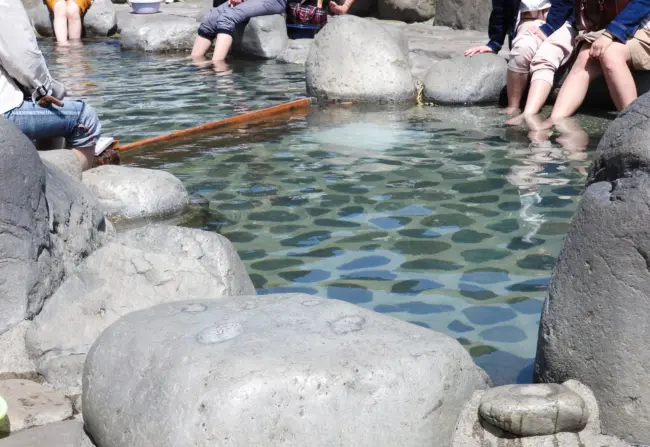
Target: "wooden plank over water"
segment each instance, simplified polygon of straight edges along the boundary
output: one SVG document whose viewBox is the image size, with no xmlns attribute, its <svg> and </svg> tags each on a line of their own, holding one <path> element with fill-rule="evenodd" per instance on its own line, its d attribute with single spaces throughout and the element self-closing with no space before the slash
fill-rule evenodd
<svg viewBox="0 0 650 447">
<path fill-rule="evenodd" d="M 149 145 L 163 143 L 171 141 L 195 136 L 212 131 L 221 130 L 229 130 L 245 125 L 269 120 L 284 119 L 307 115 L 311 108 L 311 98 L 304 98 L 271 107 L 250 112 L 219 120 L 163 135 L 158 136 L 145 139 L 123 145 L 118 145 L 117 149 L 122 153 L 139 149 Z"/>
</svg>

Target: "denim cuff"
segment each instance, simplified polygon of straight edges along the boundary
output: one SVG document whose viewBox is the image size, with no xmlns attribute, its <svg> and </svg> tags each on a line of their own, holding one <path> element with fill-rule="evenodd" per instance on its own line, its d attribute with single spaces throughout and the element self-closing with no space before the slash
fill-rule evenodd
<svg viewBox="0 0 650 447">
<path fill-rule="evenodd" d="M 623 43 L 627 42 L 634 34 L 636 32 L 636 28 L 632 28 L 631 34 L 626 27 L 620 24 L 613 20 L 608 26 L 606 30 L 611 34 L 618 40 Z"/>
<path fill-rule="evenodd" d="M 495 52 L 493 53 L 498 53 L 502 47 L 502 44 L 500 44 L 497 42 L 493 40 L 492 40 L 488 42 L 487 46 Z"/>
<path fill-rule="evenodd" d="M 215 39 L 216 35 L 209 32 L 204 29 L 202 25 L 200 28 L 199 26 L 198 32 L 197 32 L 199 36 L 211 41 Z"/>
<path fill-rule="evenodd" d="M 546 36 L 546 37 L 550 37 L 556 30 L 547 23 L 543 23 L 539 28 Z"/>
</svg>

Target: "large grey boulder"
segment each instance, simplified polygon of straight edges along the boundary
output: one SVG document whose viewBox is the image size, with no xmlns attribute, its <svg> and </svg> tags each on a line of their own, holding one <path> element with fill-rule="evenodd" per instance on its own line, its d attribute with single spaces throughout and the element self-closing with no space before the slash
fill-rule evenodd
<svg viewBox="0 0 650 447">
<path fill-rule="evenodd" d="M 77 180 L 81 182 L 82 176 L 82 167 L 78 157 L 70 150 L 66 149 L 58 149 L 56 150 L 39 151 L 39 155 L 42 161 L 48 162 L 57 167 Z"/>
<path fill-rule="evenodd" d="M 49 228 L 48 206 L 45 193 L 46 171 L 33 145 L 14 125 L 3 117 L 0 117 L 0 260 L 0 335 L 25 318 L 31 317 L 39 312 L 45 300 L 54 290 L 62 273 L 62 267 L 58 265 L 52 251 Z"/>
<path fill-rule="evenodd" d="M 378 5 L 379 19 L 395 20 L 407 22 L 419 22 L 426 21 L 435 17 L 436 13 L 436 2 L 439 0 L 378 0 Z"/>
<path fill-rule="evenodd" d="M 557 382 L 572 378 L 578 379 L 593 389 L 599 402 L 604 432 L 638 443 L 650 444 L 650 353 L 647 342 L 650 338 L 648 294 L 650 290 L 650 233 L 648 229 L 650 218 L 650 175 L 640 170 L 629 172 L 627 177 L 614 178 L 635 164 L 641 164 L 642 143 L 630 146 L 630 151 L 626 153 L 628 137 L 620 134 L 619 156 L 600 154 L 601 173 L 592 173 L 592 177 L 610 180 L 591 184 L 585 191 L 558 259 L 542 314 L 535 367 L 535 380 L 543 382 Z M 628 123 L 629 138 L 637 138 L 642 132 L 635 125 L 649 131 L 650 122 L 639 119 L 638 113 L 627 113 L 620 118 Z M 610 144 L 614 136 L 608 130 L 602 144 Z M 615 121 L 612 132 L 617 132 L 621 123 Z"/>
<path fill-rule="evenodd" d="M 286 20 L 282 14 L 278 14 L 251 18 L 243 29 L 236 33 L 233 45 L 233 51 L 247 55 L 267 59 L 273 59 L 283 52 L 288 43 L 288 38 L 286 28 Z"/>
<path fill-rule="evenodd" d="M 648 111 L 650 107 L 650 94 L 644 94 L 624 110 L 609 126 L 599 143 L 594 161 L 589 172 L 588 183 L 603 181 L 610 182 L 622 177 L 629 177 L 636 171 L 650 172 L 650 126 L 648 122 Z"/>
<path fill-rule="evenodd" d="M 126 24 L 120 24 L 120 44 L 123 49 L 150 52 L 164 52 L 191 51 L 199 25 L 194 18 L 160 14 L 153 16 L 147 15 L 136 15 L 130 18 Z"/>
<path fill-rule="evenodd" d="M 487 375 L 473 364 L 468 354 L 456 341 L 444 335 L 340 301 L 299 294 L 246 297 L 216 301 L 187 301 L 164 304 L 124 316 L 101 335 L 88 354 L 83 378 L 83 401 L 85 426 L 98 444 L 115 447 L 134 446 L 142 438 L 159 447 L 183 445 L 210 446 L 223 441 L 233 445 L 314 445 L 449 446 L 455 420 L 463 404 L 475 390 L 486 389 Z"/>
<path fill-rule="evenodd" d="M 386 29 L 376 22 L 348 15 L 328 19 L 328 23 L 315 37 L 306 62 L 306 82 L 308 94 L 323 99 L 369 101 L 394 101 L 413 100 L 415 92 L 408 55 L 408 46 L 405 40 L 394 38 Z"/>
<path fill-rule="evenodd" d="M 441 26 L 448 26 L 455 29 L 487 30 L 491 9 L 491 2 L 483 0 L 436 0 L 436 13 L 434 23 Z"/>
<path fill-rule="evenodd" d="M 83 422 L 79 421 L 69 420 L 67 421 L 57 422 L 19 432 L 11 435 L 10 437 L 0 440 L 0 447 L 32 447 L 36 446 L 59 447 L 89 447 L 93 444 L 84 444 L 87 440 L 84 433 L 83 426 Z"/>
<path fill-rule="evenodd" d="M 53 252 L 59 261 L 59 267 L 63 267 L 63 275 L 69 275 L 80 262 L 110 239 L 110 229 L 104 215 L 102 208 L 97 200 L 87 187 L 45 160 L 46 174 L 46 198 L 49 210 L 50 235 Z"/>
<path fill-rule="evenodd" d="M 482 396 L 479 407 L 479 413 L 483 419 L 492 425 L 513 434 L 520 436 L 531 436 L 550 435 L 561 432 L 577 432 L 582 430 L 588 421 L 589 413 L 584 400 L 579 395 L 568 388 L 558 384 L 530 384 L 528 385 L 506 385 L 490 389 Z"/>
<path fill-rule="evenodd" d="M 466 57 L 462 56 L 450 59 L 438 61 L 431 66 L 426 74 L 424 82 L 426 98 L 440 104 L 468 104 L 497 102 L 506 83 L 507 73 L 507 63 L 504 58 L 493 54 L 481 54 L 473 57 Z"/>
<path fill-rule="evenodd" d="M 36 363 L 38 372 L 52 385 L 69 395 L 79 394 L 83 364 L 88 349 L 105 328 L 125 314 L 161 303 L 183 299 L 216 299 L 226 296 L 249 295 L 255 293 L 253 285 L 231 243 L 218 234 L 191 229 L 161 225 L 154 225 L 126 232 L 88 257 L 63 283 L 36 318 L 26 337 L 28 351 Z"/>
<path fill-rule="evenodd" d="M 83 18 L 84 29 L 87 36 L 94 37 L 105 37 L 110 36 L 116 33 L 118 29 L 116 12 L 115 8 L 110 0 L 93 0 L 93 3 L 86 13 Z"/>
<path fill-rule="evenodd" d="M 582 430 L 575 432 L 561 432 L 551 435 L 519 437 L 490 424 L 480 416 L 479 408 L 482 401 L 490 391 L 478 391 L 474 393 L 463 409 L 456 424 L 453 438 L 452 447 L 630 447 L 629 445 L 617 438 L 601 434 L 598 404 L 591 390 L 581 383 L 574 380 L 569 380 L 561 385 L 580 396 L 584 403 L 586 412 L 590 415 L 587 424 Z"/>
<path fill-rule="evenodd" d="M 163 218 L 177 215 L 186 209 L 189 204 L 189 195 L 181 181 L 170 173 L 164 171 L 111 165 L 105 165 L 83 172 L 83 182 L 98 199 L 108 218 L 115 222 L 127 220 L 138 220 L 150 218 Z"/>
</svg>

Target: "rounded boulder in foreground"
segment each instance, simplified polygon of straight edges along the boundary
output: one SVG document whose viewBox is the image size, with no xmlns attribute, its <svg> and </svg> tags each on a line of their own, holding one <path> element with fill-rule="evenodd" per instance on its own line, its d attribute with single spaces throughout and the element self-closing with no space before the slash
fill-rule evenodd
<svg viewBox="0 0 650 447">
<path fill-rule="evenodd" d="M 395 38 L 378 22 L 349 15 L 330 19 L 328 23 L 315 37 L 306 62 L 306 82 L 308 94 L 325 100 L 348 100 L 372 102 L 399 101 L 413 100 L 415 92 L 408 55 L 407 45 Z"/>
<path fill-rule="evenodd" d="M 435 63 L 429 68 L 424 81 L 426 98 L 440 104 L 465 104 L 498 102 L 501 92 L 506 85 L 507 71 L 507 62 L 503 57 L 492 54 L 481 54 L 471 57 L 459 57 L 443 60 Z"/>
<path fill-rule="evenodd" d="M 116 222 L 127 220 L 166 217 L 175 215 L 183 211 L 189 204 L 189 195 L 181 181 L 171 174 L 164 171 L 109 165 L 105 165 L 83 173 L 83 182 L 95 195 L 104 209 L 105 215 Z"/>
<path fill-rule="evenodd" d="M 229 445 L 236 446 L 448 446 L 461 408 L 474 391 L 487 388 L 486 378 L 461 345 L 450 337 L 341 301 L 300 294 L 279 294 L 206 300 L 172 302 L 129 313 L 105 330 L 90 350 L 85 365 L 83 381 L 84 422 L 97 446 L 128 447 L 139 445 L 142 439 L 156 447 Z"/>
<path fill-rule="evenodd" d="M 490 389 L 485 393 L 480 402 L 479 411 L 482 418 L 491 424 L 508 432 L 520 436 L 534 436 L 549 435 L 569 431 L 576 432 L 582 430 L 585 426 L 589 416 L 589 412 L 585 403 L 581 396 L 568 388 L 557 384 L 533 384 L 529 385 L 508 385 Z"/>
</svg>

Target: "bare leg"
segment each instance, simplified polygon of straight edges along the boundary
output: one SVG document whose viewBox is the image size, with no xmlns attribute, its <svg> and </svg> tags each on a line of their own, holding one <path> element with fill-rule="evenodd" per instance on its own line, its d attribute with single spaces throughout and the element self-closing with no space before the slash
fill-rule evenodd
<svg viewBox="0 0 650 447">
<path fill-rule="evenodd" d="M 227 55 L 232 45 L 233 39 L 231 35 L 223 33 L 217 35 L 215 47 L 212 59 L 214 63 L 225 61 Z"/>
<path fill-rule="evenodd" d="M 573 66 L 560 91 L 551 115 L 549 119 L 551 124 L 559 120 L 574 115 L 584 100 L 589 86 L 591 82 L 602 75 L 602 71 L 598 60 L 592 59 L 589 55 L 589 50 L 590 46 L 584 45 L 580 51 Z"/>
<path fill-rule="evenodd" d="M 630 69 L 628 65 L 631 61 L 631 54 L 629 48 L 624 44 L 617 42 L 613 42 L 601 57 L 600 62 L 602 70 L 606 80 L 611 97 L 618 111 L 623 110 L 637 98 L 637 89 Z"/>
<path fill-rule="evenodd" d="M 514 72 L 509 70 L 507 76 L 507 84 L 508 104 L 507 108 L 502 112 L 512 116 L 520 112 L 520 104 L 528 82 L 529 74 L 527 73 L 522 73 Z"/>
<path fill-rule="evenodd" d="M 536 80 L 531 83 L 524 112 L 524 115 L 533 115 L 539 113 L 541 109 L 544 105 L 552 89 L 552 84 L 550 84 L 544 80 Z"/>
<path fill-rule="evenodd" d="M 53 22 L 53 26 L 56 38 L 59 44 L 67 44 L 68 40 L 68 33 L 67 10 L 67 1 L 60 1 L 55 4 L 53 12 L 54 17 Z"/>
<path fill-rule="evenodd" d="M 68 0 L 66 9 L 68 25 L 68 39 L 77 41 L 81 39 L 82 31 L 82 27 L 81 14 L 79 8 L 75 2 Z"/>
<path fill-rule="evenodd" d="M 201 36 L 197 36 L 195 40 L 191 54 L 192 59 L 196 61 L 200 61 L 204 60 L 206 54 L 209 50 L 212 44 L 213 43 L 209 40 Z"/>
<path fill-rule="evenodd" d="M 92 167 L 94 159 L 94 147 L 88 148 L 73 148 L 72 151 L 78 158 L 82 167 L 82 171 L 86 171 Z"/>
</svg>

